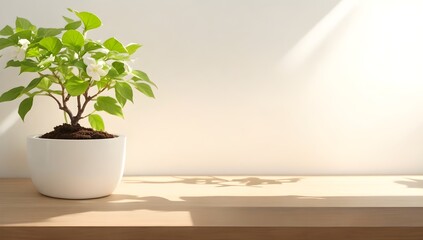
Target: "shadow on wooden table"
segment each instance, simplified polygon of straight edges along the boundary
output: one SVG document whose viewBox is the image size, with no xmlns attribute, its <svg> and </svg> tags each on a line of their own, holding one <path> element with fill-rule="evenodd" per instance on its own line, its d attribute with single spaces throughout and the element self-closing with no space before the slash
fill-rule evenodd
<svg viewBox="0 0 423 240">
<path fill-rule="evenodd" d="M 408 179 L 404 181 L 398 181 L 394 182 L 396 183 L 404 185 L 409 188 L 423 188 L 423 180 L 421 179 L 406 178 Z"/>
<path fill-rule="evenodd" d="M 138 184 L 143 183 L 155 183 L 159 184 L 170 183 L 193 184 L 201 184 L 216 185 L 216 187 L 246 186 L 259 187 L 265 185 L 278 185 L 288 183 L 296 183 L 302 179 L 297 177 L 293 178 L 273 178 L 253 177 L 231 178 L 232 179 L 225 178 L 221 178 L 213 176 L 205 177 L 178 177 L 176 176 L 171 178 L 177 179 L 170 181 L 149 181 L 129 180 L 125 180 L 125 183 L 134 183 Z"/>
<path fill-rule="evenodd" d="M 193 226 L 291 226 L 297 224 L 303 226 L 318 226 L 322 224 L 333 224 L 341 226 L 352 226 L 364 224 L 375 226 L 385 226 L 388 222 L 395 226 L 399 224 L 410 226 L 423 226 L 423 207 L 388 207 L 390 202 L 406 202 L 410 200 L 408 196 L 400 197 L 381 196 L 369 197 L 321 197 L 293 196 L 209 196 L 193 197 L 187 196 L 181 197 L 180 200 L 170 200 L 162 197 L 152 196 L 141 197 L 133 195 L 115 194 L 105 198 L 89 200 L 61 200 L 39 196 L 37 208 L 31 207 L 31 211 L 17 211 L 10 207 L 3 209 L 0 218 L 0 225 L 7 224 L 43 222 L 56 218 L 79 213 L 102 212 L 128 212 L 131 219 L 140 222 L 149 222 L 148 216 L 152 214 L 147 212 L 136 215 L 133 211 L 146 210 L 156 212 L 186 212 L 190 214 Z M 413 201 L 423 202 L 423 197 L 414 197 Z M 169 216 L 162 215 L 164 223 Z M 25 208 L 25 204 L 21 204 L 21 208 Z M 10 219 L 20 219 L 18 222 Z M 17 204 L 10 204 L 11 207 Z"/>
<path fill-rule="evenodd" d="M 184 194 L 174 196 L 170 199 L 158 196 L 147 196 L 124 194 L 114 194 L 104 198 L 88 200 L 62 200 L 45 197 L 36 192 L 30 184 L 17 184 L 16 187 L 25 186 L 21 189 L 12 192 L 17 196 L 0 197 L 0 225 L 35 223 L 42 224 L 52 221 L 66 222 L 67 216 L 77 217 L 84 222 L 87 216 L 100 216 L 99 221 L 115 221 L 104 219 L 113 216 L 118 216 L 123 222 L 150 223 L 150 216 L 154 216 L 158 226 L 169 223 L 169 217 L 175 212 L 187 212 L 191 217 L 192 225 L 198 226 L 318 226 L 326 224 L 336 226 L 384 226 L 388 225 L 397 226 L 423 226 L 423 196 L 313 196 L 283 195 L 283 187 L 271 196 L 239 196 L 239 191 L 237 196 L 200 196 L 194 192 L 190 195 Z M 204 178 L 184 177 L 176 180 L 161 182 L 124 181 L 124 183 L 168 184 L 173 183 L 196 184 L 208 184 L 212 187 L 236 187 L 241 188 L 258 187 L 271 184 L 294 184 L 302 179 L 296 178 L 258 178 L 254 177 L 228 178 L 208 177 Z M 115 214 L 107 215 L 106 212 L 125 212 Z"/>
</svg>

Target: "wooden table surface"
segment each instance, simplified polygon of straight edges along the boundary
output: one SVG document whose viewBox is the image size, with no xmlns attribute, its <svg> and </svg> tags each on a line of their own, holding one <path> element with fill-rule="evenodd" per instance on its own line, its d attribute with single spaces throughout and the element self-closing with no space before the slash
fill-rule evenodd
<svg viewBox="0 0 423 240">
<path fill-rule="evenodd" d="M 185 177 L 125 177 L 112 196 L 89 200 L 64 200 L 45 197 L 36 192 L 30 180 L 26 179 L 0 179 L 0 239 L 59 239 L 72 239 L 76 238 L 81 239 L 265 239 L 282 239 L 369 239 L 423 239 L 423 176 L 306 176 L 189 176 Z"/>
</svg>

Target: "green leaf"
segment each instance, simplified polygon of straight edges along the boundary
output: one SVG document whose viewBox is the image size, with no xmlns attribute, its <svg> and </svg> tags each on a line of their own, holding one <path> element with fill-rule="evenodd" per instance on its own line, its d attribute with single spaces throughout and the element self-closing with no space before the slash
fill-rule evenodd
<svg viewBox="0 0 423 240">
<path fill-rule="evenodd" d="M 93 58 L 97 60 L 98 60 L 105 57 L 107 54 L 100 52 L 94 52 L 96 53 L 92 53 L 91 56 Z"/>
<path fill-rule="evenodd" d="M 106 96 L 100 96 L 102 97 L 98 97 L 95 106 L 94 106 L 97 111 L 104 111 L 110 114 L 115 115 L 119 117 L 123 118 L 123 114 L 122 109 L 118 104 L 118 103 L 114 98 Z"/>
<path fill-rule="evenodd" d="M 86 67 L 86 65 L 82 62 L 84 61 L 79 60 L 75 60 L 69 65 L 74 66 L 80 69 L 85 69 Z"/>
<path fill-rule="evenodd" d="M 0 35 L 3 36 L 9 36 L 14 34 L 14 32 L 13 28 L 8 25 L 7 25 L 1 30 L 0 31 Z"/>
<path fill-rule="evenodd" d="M 92 128 L 98 131 L 104 131 L 105 128 L 103 119 L 99 115 L 95 114 L 90 114 L 88 118 L 90 124 Z"/>
<path fill-rule="evenodd" d="M 136 81 L 144 81 L 156 87 L 157 88 L 156 84 L 150 80 L 147 74 L 146 73 L 139 70 L 133 70 L 132 73 L 134 76 L 133 80 Z"/>
<path fill-rule="evenodd" d="M 124 46 L 116 39 L 112 37 L 105 41 L 103 45 L 108 49 L 111 51 L 115 51 L 121 53 L 126 53 L 128 52 Z"/>
<path fill-rule="evenodd" d="M 149 97 L 155 98 L 154 94 L 151 88 L 148 84 L 144 83 L 136 82 L 132 84 L 134 85 L 134 87 L 139 91 L 145 95 Z"/>
<path fill-rule="evenodd" d="M 32 31 L 30 30 L 22 30 L 24 31 L 17 32 L 8 38 L 16 44 L 18 44 L 18 43 L 20 39 L 24 39 L 31 40 L 32 36 Z"/>
<path fill-rule="evenodd" d="M 21 62 L 19 61 L 11 60 L 7 62 L 6 67 L 6 68 L 11 67 L 19 67 L 21 66 Z"/>
<path fill-rule="evenodd" d="M 146 73 L 139 70 L 133 70 L 132 73 L 134 76 L 135 77 L 139 80 L 146 81 L 150 81 L 150 80 L 147 74 Z"/>
<path fill-rule="evenodd" d="M 37 36 L 40 37 L 47 37 L 59 35 L 63 30 L 64 29 L 56 28 L 39 28 L 37 32 Z"/>
<path fill-rule="evenodd" d="M 131 101 L 132 103 L 133 101 L 133 92 L 131 87 L 128 83 L 122 82 L 116 82 L 115 87 L 115 91 L 120 95 L 126 99 Z"/>
<path fill-rule="evenodd" d="M 62 44 L 60 40 L 56 37 L 48 37 L 43 39 L 39 42 L 40 46 L 41 46 L 55 55 L 60 52 L 61 48 L 62 48 Z"/>
<path fill-rule="evenodd" d="M 74 22 L 68 23 L 65 27 L 66 30 L 73 30 L 77 29 L 81 26 L 82 22 L 80 21 L 76 21 Z"/>
<path fill-rule="evenodd" d="M 39 48 L 37 47 L 32 47 L 28 49 L 27 49 L 26 53 L 26 57 L 41 57 L 42 55 L 42 53 L 41 53 Z"/>
<path fill-rule="evenodd" d="M 107 75 L 109 77 L 113 79 L 115 79 L 119 77 L 120 75 L 118 71 L 113 67 L 111 67 L 108 72 Z"/>
<path fill-rule="evenodd" d="M 45 58 L 37 64 L 37 66 L 43 69 L 44 69 L 48 68 L 55 59 L 53 55 L 49 55 L 51 56 Z"/>
<path fill-rule="evenodd" d="M 21 64 L 20 74 L 24 72 L 38 72 L 42 70 L 43 69 L 37 66 L 39 65 L 35 62 L 30 60 L 24 60 L 26 61 L 22 61 Z"/>
<path fill-rule="evenodd" d="M 51 85 L 52 85 L 52 81 L 48 78 L 47 77 L 43 77 L 37 86 L 37 88 L 38 88 L 42 90 L 48 91 Z"/>
<path fill-rule="evenodd" d="M 128 52 L 130 55 L 134 54 L 137 50 L 137 49 L 141 47 L 142 45 L 134 43 L 132 43 L 128 45 L 127 44 L 126 48 Z"/>
<path fill-rule="evenodd" d="M 127 101 L 127 99 L 125 98 L 116 91 L 116 88 L 115 91 L 115 95 L 117 100 L 120 104 L 123 108 L 124 107 Z"/>
<path fill-rule="evenodd" d="M 82 34 L 78 31 L 74 30 L 68 30 L 63 34 L 62 39 L 63 44 L 71 47 L 79 51 L 84 44 L 84 38 Z"/>
<path fill-rule="evenodd" d="M 79 13 L 74 11 L 77 16 L 78 17 L 80 18 L 84 25 L 85 31 L 86 31 L 100 27 L 102 24 L 101 20 L 95 15 L 91 13 L 87 12 L 79 12 Z"/>
<path fill-rule="evenodd" d="M 27 113 L 31 110 L 33 103 L 33 97 L 30 97 L 25 99 L 20 103 L 19 107 L 18 112 L 23 122 Z"/>
<path fill-rule="evenodd" d="M 41 81 L 43 77 L 41 77 L 33 79 L 23 91 L 25 93 L 29 92 L 30 91 L 36 87 L 38 86 Z"/>
<path fill-rule="evenodd" d="M 16 26 L 16 31 L 19 32 L 25 30 L 35 30 L 35 26 L 28 20 L 24 18 L 17 17 L 15 22 Z"/>
<path fill-rule="evenodd" d="M 14 42 L 8 39 L 4 38 L 0 38 L 0 50 L 10 46 L 13 46 L 14 44 Z"/>
<path fill-rule="evenodd" d="M 103 78 L 98 81 L 96 81 L 96 84 L 99 90 L 107 86 L 107 83 L 108 85 L 110 81 L 104 78 Z"/>
<path fill-rule="evenodd" d="M 102 48 L 103 48 L 102 45 L 94 42 L 87 42 L 84 46 L 84 51 L 87 52 Z"/>
<path fill-rule="evenodd" d="M 61 96 L 62 92 L 59 90 L 48 90 L 48 92 Z"/>
<path fill-rule="evenodd" d="M 75 21 L 75 20 L 65 16 L 63 16 L 64 20 L 68 23 L 76 22 Z"/>
<path fill-rule="evenodd" d="M 130 60 L 130 55 L 126 53 L 110 52 L 107 57 L 107 58 L 111 60 L 128 61 Z"/>
<path fill-rule="evenodd" d="M 89 86 L 89 82 L 78 78 L 78 77 L 75 76 L 71 78 L 65 83 L 65 87 L 68 93 L 72 96 L 78 96 L 82 94 L 87 90 Z"/>
<path fill-rule="evenodd" d="M 121 74 L 125 72 L 125 67 L 124 63 L 120 62 L 113 62 L 112 65 L 117 71 L 120 75 Z"/>
<path fill-rule="evenodd" d="M 14 100 L 20 96 L 25 87 L 21 86 L 14 88 L 4 93 L 0 96 L 0 102 L 3 102 L 10 101 Z"/>
</svg>

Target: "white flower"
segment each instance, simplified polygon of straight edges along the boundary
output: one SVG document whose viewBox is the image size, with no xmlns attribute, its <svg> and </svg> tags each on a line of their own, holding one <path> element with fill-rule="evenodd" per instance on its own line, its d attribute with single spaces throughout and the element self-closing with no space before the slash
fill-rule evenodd
<svg viewBox="0 0 423 240">
<path fill-rule="evenodd" d="M 96 81 L 100 80 L 101 77 L 106 75 L 109 72 L 105 70 L 104 71 L 105 63 L 104 61 L 97 61 L 94 59 L 89 57 L 85 57 L 84 55 L 84 62 L 87 66 L 86 71 L 87 73 L 92 79 Z"/>
<path fill-rule="evenodd" d="M 79 74 L 79 69 L 77 67 L 73 66 L 71 66 L 70 69 L 73 75 L 74 74 L 76 76 L 80 75 Z"/>
<path fill-rule="evenodd" d="M 26 39 L 20 39 L 18 42 L 19 45 L 22 45 L 20 46 L 15 46 L 15 47 L 13 51 L 13 55 L 14 55 L 13 59 L 20 61 L 23 61 L 25 59 L 25 55 L 27 48 L 28 50 L 28 45 L 31 43 Z"/>
<path fill-rule="evenodd" d="M 83 57 L 83 61 L 88 67 L 88 65 L 96 63 L 95 59 L 90 57 L 89 55 L 84 55 Z"/>
<path fill-rule="evenodd" d="M 28 45 L 31 43 L 26 39 L 20 39 L 18 42 L 21 46 L 22 49 L 26 51 L 28 47 Z"/>
<path fill-rule="evenodd" d="M 23 61 L 25 58 L 25 50 L 24 50 L 20 47 L 16 47 L 18 46 L 14 47 L 13 52 L 13 58 L 14 60 Z"/>
</svg>

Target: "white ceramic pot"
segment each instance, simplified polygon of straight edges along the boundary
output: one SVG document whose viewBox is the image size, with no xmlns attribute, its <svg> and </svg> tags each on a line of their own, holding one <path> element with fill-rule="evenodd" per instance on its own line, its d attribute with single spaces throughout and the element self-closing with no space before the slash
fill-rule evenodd
<svg viewBox="0 0 423 240">
<path fill-rule="evenodd" d="M 44 139 L 37 136 L 32 136 L 27 138 L 27 157 L 30 169 L 32 181 L 37 189 L 41 194 L 57 198 L 72 199 L 84 199 L 104 197 L 110 195 L 114 190 L 122 178 L 124 168 L 126 144 L 126 137 L 122 136 L 106 139 L 80 140 Z"/>
</svg>

